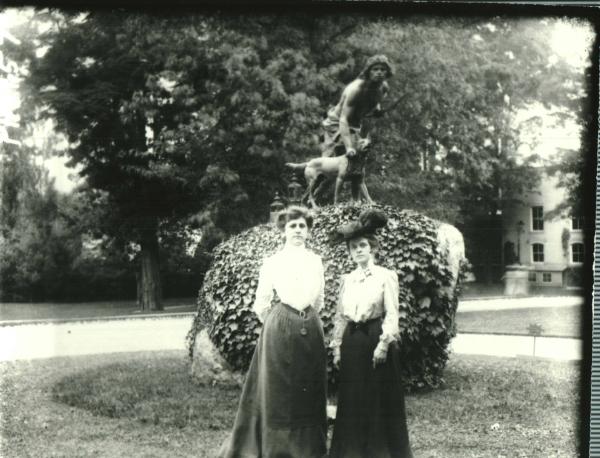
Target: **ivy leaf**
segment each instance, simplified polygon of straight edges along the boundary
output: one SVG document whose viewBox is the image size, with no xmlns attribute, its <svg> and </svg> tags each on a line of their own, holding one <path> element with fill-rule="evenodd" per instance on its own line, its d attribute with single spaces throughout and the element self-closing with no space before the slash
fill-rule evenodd
<svg viewBox="0 0 600 458">
<path fill-rule="evenodd" d="M 429 308 L 430 304 L 431 304 L 431 300 L 430 298 L 426 296 L 419 301 L 420 308 Z"/>
</svg>

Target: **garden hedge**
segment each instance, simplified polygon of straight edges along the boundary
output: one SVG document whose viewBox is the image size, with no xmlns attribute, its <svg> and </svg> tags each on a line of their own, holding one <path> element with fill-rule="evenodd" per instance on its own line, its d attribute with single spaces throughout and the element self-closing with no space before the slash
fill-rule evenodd
<svg viewBox="0 0 600 458">
<path fill-rule="evenodd" d="M 442 381 L 442 374 L 448 358 L 448 345 L 455 332 L 454 322 L 461 277 L 450 266 L 451 253 L 439 242 L 438 233 L 441 223 L 413 211 L 386 206 L 375 205 L 388 215 L 389 220 L 386 228 L 380 230 L 377 263 L 397 272 L 400 280 L 400 322 L 402 337 L 400 349 L 402 355 L 404 380 L 408 388 L 437 387 Z M 244 371 L 248 368 L 261 326 L 252 309 L 260 266 L 263 259 L 282 247 L 283 236 L 273 224 L 264 224 L 252 228 L 230 238 L 216 247 L 212 264 L 206 275 L 198 299 L 198 310 L 188 337 L 188 347 L 192 359 L 196 337 L 201 330 L 206 329 L 211 340 L 224 358 L 235 369 Z M 327 341 L 331 334 L 341 274 L 350 272 L 355 267 L 348 254 L 345 244 L 330 245 L 328 236 L 335 227 L 357 218 L 363 206 L 350 204 L 322 207 L 316 218 L 307 246 L 322 257 L 325 269 L 325 304 L 320 314 L 323 322 Z M 328 368 L 331 386 L 335 386 L 336 372 L 332 364 L 332 355 L 330 350 Z M 465 264 L 461 257 L 461 273 Z"/>
</svg>

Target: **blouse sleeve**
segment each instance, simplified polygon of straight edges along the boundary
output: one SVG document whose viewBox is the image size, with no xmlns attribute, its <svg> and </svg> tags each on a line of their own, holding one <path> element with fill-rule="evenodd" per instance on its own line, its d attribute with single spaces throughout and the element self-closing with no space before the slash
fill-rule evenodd
<svg viewBox="0 0 600 458">
<path fill-rule="evenodd" d="M 256 293 L 256 297 L 254 302 L 253 309 L 261 322 L 264 322 L 267 313 L 271 307 L 271 302 L 273 298 L 273 281 L 271 272 L 269 259 L 265 259 L 260 269 Z"/>
<path fill-rule="evenodd" d="M 324 304 L 324 269 L 321 257 L 317 257 L 316 265 L 317 265 L 316 269 L 316 273 L 318 285 L 318 293 L 317 298 L 313 306 L 318 313 L 322 308 Z"/>
<path fill-rule="evenodd" d="M 329 345 L 334 351 L 338 351 L 342 341 L 343 336 L 348 320 L 342 313 L 343 309 L 341 300 L 343 296 L 345 282 L 346 276 L 344 275 L 341 279 L 341 283 L 339 292 L 338 296 L 337 307 L 336 313 L 333 319 L 334 327 L 333 326 L 332 338 Z"/>
<path fill-rule="evenodd" d="M 384 282 L 383 293 L 385 316 L 382 326 L 382 332 L 378 346 L 379 350 L 387 351 L 389 344 L 399 338 L 399 285 L 397 273 L 393 271 L 388 271 Z"/>
</svg>

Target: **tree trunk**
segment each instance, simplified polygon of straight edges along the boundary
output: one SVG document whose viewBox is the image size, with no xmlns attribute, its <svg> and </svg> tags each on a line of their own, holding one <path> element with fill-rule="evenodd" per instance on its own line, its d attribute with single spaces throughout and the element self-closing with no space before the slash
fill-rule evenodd
<svg viewBox="0 0 600 458">
<path fill-rule="evenodd" d="M 158 237 L 156 229 L 144 231 L 140 243 L 141 248 L 140 255 L 140 271 L 137 284 L 137 295 L 138 305 L 142 311 L 163 310 L 162 299 L 162 291 L 159 267 L 159 252 Z"/>
</svg>

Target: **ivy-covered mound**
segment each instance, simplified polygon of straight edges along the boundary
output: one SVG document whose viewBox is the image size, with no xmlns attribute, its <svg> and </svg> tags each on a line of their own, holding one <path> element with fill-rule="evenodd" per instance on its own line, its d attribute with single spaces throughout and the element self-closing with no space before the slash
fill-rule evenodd
<svg viewBox="0 0 600 458">
<path fill-rule="evenodd" d="M 455 333 L 454 320 L 458 297 L 458 263 L 462 265 L 464 248 L 460 233 L 451 227 L 412 211 L 377 205 L 389 218 L 387 227 L 381 230 L 378 237 L 380 243 L 376 263 L 397 271 L 400 281 L 400 323 L 402 338 L 400 343 L 405 383 L 410 388 L 435 387 L 442 381 L 442 373 L 448 358 L 448 343 Z M 196 335 L 205 328 L 211 340 L 233 369 L 247 370 L 260 330 L 260 324 L 252 310 L 259 270 L 262 260 L 282 247 L 284 237 L 273 224 L 262 224 L 232 237 L 215 248 L 213 263 L 206 275 L 198 300 L 198 312 L 188 336 L 189 352 L 193 358 Z M 325 304 L 321 313 L 327 341 L 331 335 L 338 291 L 341 275 L 355 269 L 345 244 L 330 245 L 328 236 L 335 227 L 357 218 L 363 207 L 357 204 L 322 207 L 316 218 L 307 246 L 322 257 L 325 269 Z M 450 228 L 452 234 L 458 234 L 458 253 L 451 253 L 440 228 Z M 330 351 L 328 366 L 330 381 L 335 384 L 336 371 L 333 366 Z"/>
</svg>

